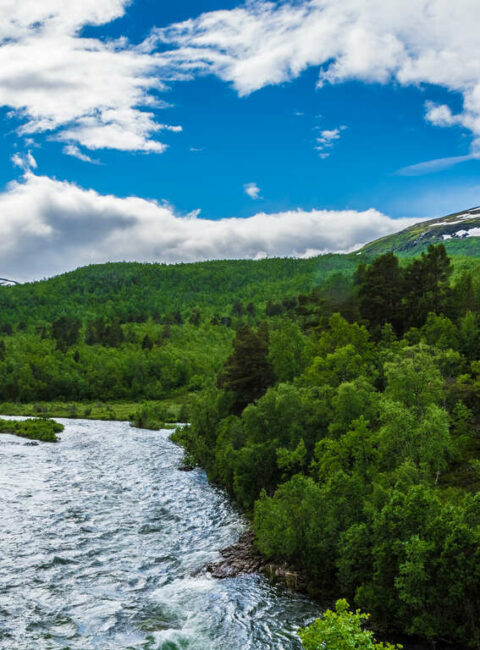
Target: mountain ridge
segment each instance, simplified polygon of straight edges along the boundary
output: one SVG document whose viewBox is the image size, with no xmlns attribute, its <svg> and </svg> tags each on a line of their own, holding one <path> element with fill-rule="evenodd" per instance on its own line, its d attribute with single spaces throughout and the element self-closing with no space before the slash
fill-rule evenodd
<svg viewBox="0 0 480 650">
<path fill-rule="evenodd" d="M 480 205 L 472 208 L 444 216 L 420 222 L 394 234 L 388 235 L 368 243 L 358 251 L 357 255 L 377 256 L 389 252 L 402 256 L 414 256 L 419 254 L 431 244 L 443 243 L 449 254 L 454 255 L 480 256 Z"/>
</svg>

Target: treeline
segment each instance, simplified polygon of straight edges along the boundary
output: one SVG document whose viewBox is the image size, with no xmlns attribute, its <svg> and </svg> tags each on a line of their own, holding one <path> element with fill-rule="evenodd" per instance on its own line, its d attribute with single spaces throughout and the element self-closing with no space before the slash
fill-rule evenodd
<svg viewBox="0 0 480 650">
<path fill-rule="evenodd" d="M 326 255 L 321 257 L 304 260 L 289 259 L 233 260 L 171 265 L 131 263 L 113 263 L 89 266 L 44 281 L 9 287 L 0 287 L 0 335 L 3 327 L 12 332 L 34 326 L 48 326 L 61 315 L 85 321 L 103 317 L 110 321 L 117 320 L 121 323 L 154 321 L 161 322 L 170 317 L 177 324 L 178 314 L 185 321 L 196 307 L 200 309 L 203 322 L 214 317 L 235 319 L 234 305 L 238 300 L 245 311 L 252 303 L 258 312 L 263 314 L 269 300 L 278 305 L 285 298 L 309 291 L 323 278 L 337 272 L 351 275 L 359 262 L 353 255 Z"/>
<path fill-rule="evenodd" d="M 230 356 L 205 394 L 197 398 L 191 409 L 191 426 L 174 435 L 215 482 L 222 484 L 251 516 L 259 549 L 274 562 L 287 562 L 307 575 L 310 591 L 323 597 L 342 596 L 371 612 L 377 628 L 432 640 L 446 639 L 480 649 L 480 306 L 477 277 L 463 272 L 452 284 L 450 261 L 441 244 L 405 266 L 390 253 L 357 270 L 353 291 L 337 298 L 343 312 L 331 314 L 332 304 L 317 292 L 299 297 L 297 308 L 254 327 L 245 325 L 237 330 Z"/>
</svg>

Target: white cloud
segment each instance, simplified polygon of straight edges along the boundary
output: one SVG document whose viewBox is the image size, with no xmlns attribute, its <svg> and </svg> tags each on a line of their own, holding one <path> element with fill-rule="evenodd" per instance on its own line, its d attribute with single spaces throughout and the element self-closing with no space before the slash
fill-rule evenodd
<svg viewBox="0 0 480 650">
<path fill-rule="evenodd" d="M 240 95 L 246 95 L 265 86 L 289 81 L 311 66 L 320 66 L 319 86 L 351 80 L 385 83 L 394 81 L 402 85 L 434 84 L 463 95 L 464 108 L 456 115 L 448 106 L 427 105 L 427 119 L 438 125 L 460 125 L 470 130 L 480 146 L 480 41 L 477 34 L 480 21 L 480 3 L 476 0 L 368 0 L 300 0 L 288 2 L 266 2 L 262 0 L 250 0 L 243 7 L 206 13 L 197 18 L 156 30 L 150 41 L 177 47 L 177 52 L 171 51 L 167 54 L 177 66 L 186 70 L 213 74 L 233 84 Z"/>
<path fill-rule="evenodd" d="M 28 152 L 22 154 L 17 152 L 11 156 L 11 161 L 13 165 L 20 168 L 25 172 L 31 169 L 37 169 L 37 164 L 36 160 L 29 150 Z"/>
<path fill-rule="evenodd" d="M 127 260 L 172 262 L 233 258 L 259 258 L 267 256 L 294 256 L 303 257 L 331 251 L 350 251 L 369 241 L 412 225 L 416 219 L 392 219 L 373 209 L 363 211 L 295 210 L 273 214 L 259 213 L 247 219 L 226 218 L 215 221 L 200 218 L 197 210 L 185 217 L 177 215 L 170 205 L 133 197 L 121 198 L 82 189 L 75 185 L 27 172 L 22 182 L 12 182 L 0 196 L 0 274 L 20 281 L 52 275 L 85 264 Z"/>
<path fill-rule="evenodd" d="M 325 129 L 320 131 L 320 135 L 316 139 L 315 149 L 319 152 L 319 156 L 323 159 L 329 157 L 330 153 L 330 149 L 334 146 L 335 142 L 339 140 L 341 136 L 341 132 L 347 128 L 342 125 L 341 127 L 333 129 Z"/>
<path fill-rule="evenodd" d="M 244 190 L 245 192 L 251 199 L 256 200 L 262 198 L 260 194 L 261 191 L 257 184 L 252 182 L 253 183 L 248 183 L 244 185 Z"/>
<path fill-rule="evenodd" d="M 157 123 L 155 109 L 167 106 L 157 95 L 174 81 L 211 73 L 234 85 L 240 95 L 246 95 L 265 86 L 291 80 L 313 65 L 319 68 L 319 86 L 354 79 L 366 82 L 438 85 L 463 96 L 463 109 L 456 114 L 446 105 L 427 104 L 426 118 L 434 125 L 464 127 L 474 134 L 474 150 L 480 147 L 480 41 L 477 27 L 480 22 L 480 3 L 476 0 L 344 0 L 296 0 L 277 2 L 250 0 L 238 8 L 204 13 L 198 17 L 154 31 L 144 42 L 134 46 L 125 38 L 110 40 L 82 37 L 83 26 L 105 24 L 123 15 L 130 0 L 83 0 L 80 4 L 63 0 L 0 0 L 0 105 L 7 106 L 24 119 L 22 134 L 31 136 L 44 131 L 67 143 L 92 149 L 107 148 L 162 153 L 166 144 L 158 140 L 164 130 L 180 131 L 180 127 Z"/>
<path fill-rule="evenodd" d="M 417 176 L 442 171 L 463 162 L 478 159 L 480 156 L 473 154 L 468 154 L 468 155 L 448 157 L 430 160 L 407 166 L 397 171 L 397 175 L 404 176 Z"/>
<path fill-rule="evenodd" d="M 87 25 L 103 25 L 123 15 L 129 0 L 83 0 L 79 4 L 62 0 L 0 0 L 0 104 L 14 109 L 13 114 L 23 119 L 20 134 L 31 136 L 40 132 L 50 132 L 54 138 L 91 149 L 110 148 L 161 153 L 166 147 L 155 137 L 163 130 L 179 131 L 181 127 L 158 124 L 151 109 L 165 106 L 154 94 L 165 87 L 161 79 L 163 70 L 171 77 L 172 73 L 161 56 L 131 45 L 124 39 L 112 41 L 81 37 L 81 29 Z"/>
<path fill-rule="evenodd" d="M 80 150 L 79 146 L 72 144 L 68 144 L 63 147 L 63 153 L 70 156 L 77 158 L 82 161 L 94 164 L 99 164 L 99 161 L 92 158 Z"/>
</svg>

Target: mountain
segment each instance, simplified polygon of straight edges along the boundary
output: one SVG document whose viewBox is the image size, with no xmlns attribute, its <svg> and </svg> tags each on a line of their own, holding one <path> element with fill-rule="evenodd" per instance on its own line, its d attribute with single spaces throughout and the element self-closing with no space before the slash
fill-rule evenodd
<svg viewBox="0 0 480 650">
<path fill-rule="evenodd" d="M 398 233 L 381 238 L 364 246 L 357 254 L 372 257 L 391 251 L 400 256 L 414 256 L 419 254 L 431 244 L 443 243 L 449 255 L 480 257 L 480 207 L 477 207 L 443 217 L 419 223 Z"/>
</svg>

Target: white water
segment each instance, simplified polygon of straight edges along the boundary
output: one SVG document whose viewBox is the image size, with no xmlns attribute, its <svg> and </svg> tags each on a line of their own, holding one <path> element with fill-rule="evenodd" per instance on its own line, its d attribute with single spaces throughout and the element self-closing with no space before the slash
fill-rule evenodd
<svg viewBox="0 0 480 650">
<path fill-rule="evenodd" d="M 256 650 L 301 648 L 295 630 L 321 613 L 308 599 L 269 584 L 263 577 L 252 575 L 219 581 L 196 571 L 219 556 L 219 550 L 235 541 L 244 528 L 244 522 L 221 491 L 209 485 L 203 471 L 183 472 L 177 470 L 183 452 L 168 440 L 168 433 L 133 429 L 127 423 L 59 420 L 66 425 L 59 444 L 25 445 L 24 439 L 0 435 L 0 650 L 112 650 L 135 649 Z"/>
</svg>

